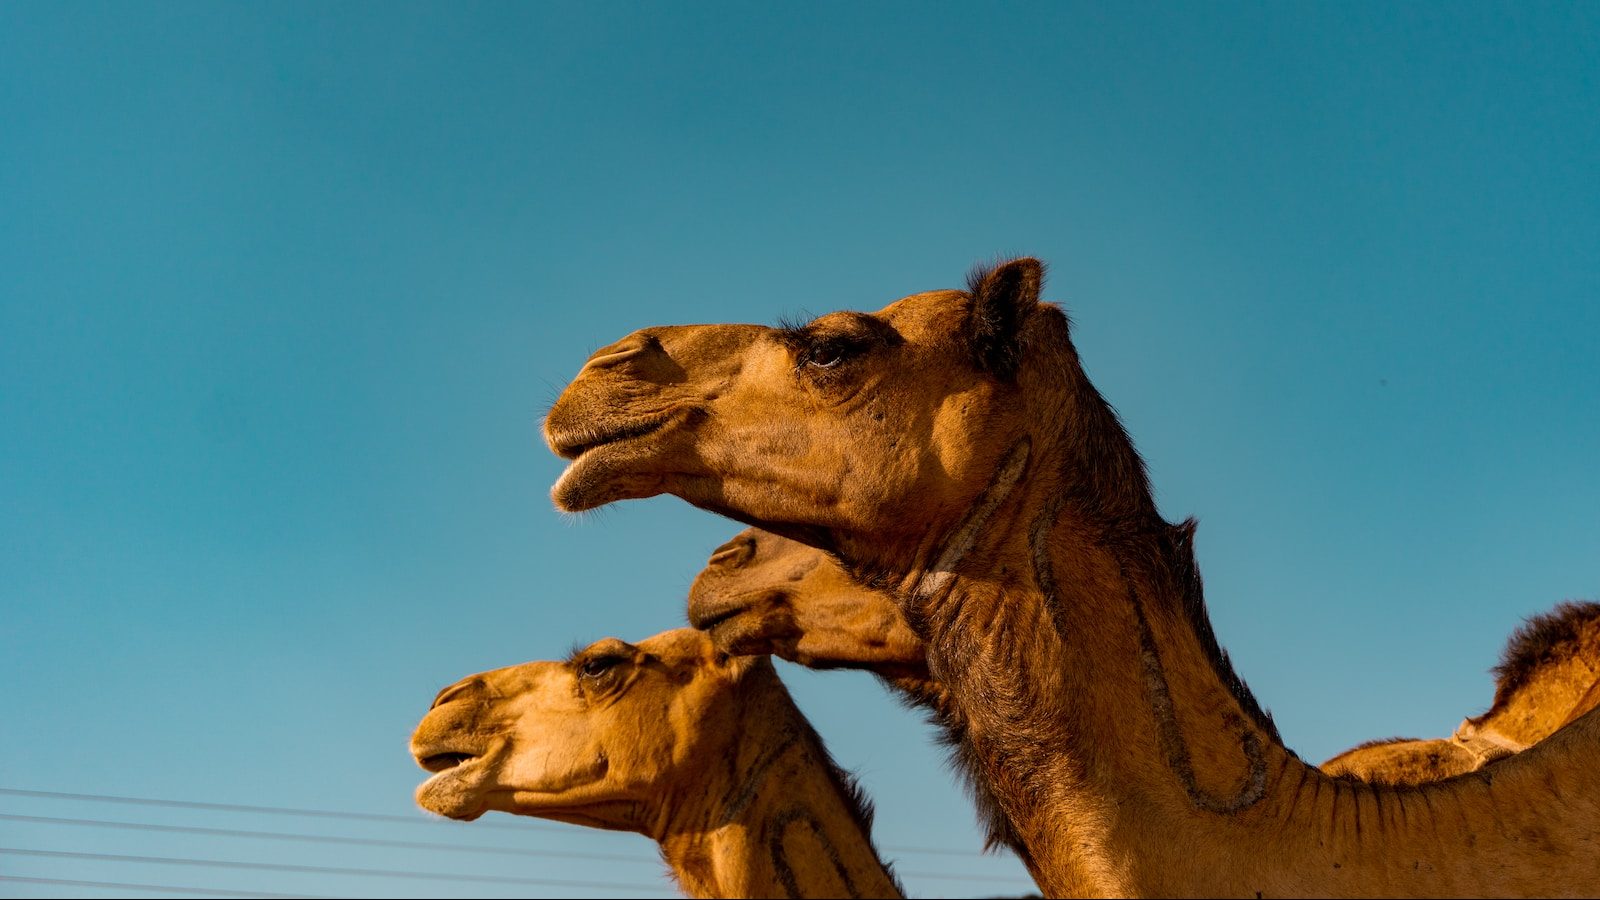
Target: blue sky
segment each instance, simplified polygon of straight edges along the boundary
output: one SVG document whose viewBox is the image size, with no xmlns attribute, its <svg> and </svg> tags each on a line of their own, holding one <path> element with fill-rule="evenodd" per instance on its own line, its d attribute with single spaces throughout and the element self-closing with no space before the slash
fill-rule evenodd
<svg viewBox="0 0 1600 900">
<path fill-rule="evenodd" d="M 1084 363 L 1146 454 L 1165 514 L 1200 518 L 1198 547 L 1218 634 L 1295 749 L 1314 761 L 1369 737 L 1444 734 L 1489 703 L 1489 667 L 1519 619 L 1566 599 L 1600 597 L 1600 164 L 1600 10 L 1583 4 L 1008 4 L 311 5 L 9 3 L 0 6 L 0 691 L 0 788 L 415 815 L 406 738 L 437 688 L 470 672 L 559 653 L 604 634 L 636 639 L 682 623 L 684 592 L 709 551 L 738 528 L 669 497 L 564 519 L 546 498 L 561 465 L 540 443 L 538 417 L 591 350 L 649 323 L 752 321 L 882 305 L 913 290 L 957 286 L 973 261 L 1028 252 L 1052 264 L 1046 295 L 1071 310 Z M 450 883 L 7 853 L 22 849 L 664 885 L 645 839 L 586 831 L 321 821 L 0 794 L 0 876 L 330 894 L 436 892 Z M 878 800 L 880 844 L 961 851 L 943 856 L 892 851 L 902 870 L 993 877 L 981 883 L 906 877 L 916 896 L 1023 891 L 1014 860 L 977 858 L 972 816 L 921 723 L 863 677 L 783 672 L 830 745 Z M 630 854 L 641 862 L 409 853 L 24 821 L 22 815 Z M 85 889 L 0 879 L 0 896 L 81 894 Z"/>
</svg>

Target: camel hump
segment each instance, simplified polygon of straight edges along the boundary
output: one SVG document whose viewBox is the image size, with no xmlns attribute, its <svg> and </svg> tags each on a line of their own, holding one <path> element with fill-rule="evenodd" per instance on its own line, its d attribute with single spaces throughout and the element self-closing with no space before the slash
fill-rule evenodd
<svg viewBox="0 0 1600 900">
<path fill-rule="evenodd" d="M 1497 684 L 1494 705 L 1499 706 L 1536 677 L 1541 669 L 1587 651 L 1598 655 L 1592 664 L 1600 668 L 1600 603 L 1585 601 L 1567 601 L 1558 604 L 1552 611 L 1529 617 L 1511 636 L 1502 654 L 1500 663 L 1493 668 Z"/>
</svg>

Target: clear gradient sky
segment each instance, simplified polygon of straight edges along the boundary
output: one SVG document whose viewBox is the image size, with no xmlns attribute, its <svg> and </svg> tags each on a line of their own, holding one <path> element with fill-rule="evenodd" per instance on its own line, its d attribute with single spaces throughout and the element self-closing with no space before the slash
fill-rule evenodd
<svg viewBox="0 0 1600 900">
<path fill-rule="evenodd" d="M 634 639 L 682 624 L 685 590 L 711 549 L 739 528 L 669 497 L 564 519 L 546 497 L 562 463 L 541 445 L 538 417 L 590 351 L 641 325 L 799 317 L 959 284 L 973 261 L 1026 252 L 1052 264 L 1046 295 L 1070 309 L 1084 362 L 1145 453 L 1167 517 L 1199 517 L 1198 547 L 1218 634 L 1294 749 L 1315 761 L 1369 737 L 1444 734 L 1490 701 L 1488 668 L 1519 619 L 1564 599 L 1600 597 L 1600 12 L 1596 4 L 612 4 L 6 3 L 0 18 L 0 788 L 375 812 L 416 818 L 407 735 L 442 684 L 609 634 Z M 568 886 L 464 884 L 17 854 L 14 849 L 451 872 L 665 887 L 646 839 L 577 829 L 388 824 L 94 803 L 0 793 L 0 896 L 84 894 L 18 877 L 330 894 L 584 893 Z M 986 882 L 905 877 L 917 896 L 1024 892 L 1014 860 L 978 859 L 972 816 L 922 723 L 864 677 L 783 668 L 803 707 L 879 804 L 878 838 L 904 871 L 993 876 Z M 36 822 L 24 815 L 622 854 L 633 861 L 491 857 Z"/>
</svg>

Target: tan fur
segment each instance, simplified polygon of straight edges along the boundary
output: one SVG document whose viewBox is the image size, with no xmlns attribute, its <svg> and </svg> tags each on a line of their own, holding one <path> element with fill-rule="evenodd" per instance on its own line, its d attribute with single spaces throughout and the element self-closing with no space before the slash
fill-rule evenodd
<svg viewBox="0 0 1600 900">
<path fill-rule="evenodd" d="M 1460 778 L 1418 787 L 1382 787 L 1330 778 L 1287 751 L 1221 651 L 1208 622 L 1188 529 L 1160 519 L 1139 457 L 1114 414 L 1083 373 L 1062 311 L 1037 299 L 1042 267 L 1025 258 L 976 274 L 968 290 L 913 294 L 872 315 L 835 312 L 799 329 L 712 325 L 646 329 L 598 352 L 558 400 L 544 424 L 549 445 L 574 461 L 552 491 L 557 505 L 571 511 L 663 492 L 833 552 L 857 580 L 891 590 L 928 650 L 929 672 L 945 686 L 966 721 L 964 760 L 995 797 L 1031 855 L 1031 867 L 1046 895 L 1332 896 L 1587 895 L 1600 888 L 1600 716 L 1590 713 L 1526 752 Z"/>
<path fill-rule="evenodd" d="M 708 632 L 719 649 L 731 654 L 772 654 L 810 668 L 848 668 L 869 670 L 888 679 L 928 679 L 925 645 L 912 631 L 891 595 L 861 587 L 835 562 L 813 548 L 751 527 L 715 550 L 689 591 L 688 614 L 691 625 Z"/>
<path fill-rule="evenodd" d="M 700 632 L 679 628 L 631 645 L 611 638 L 577 652 L 567 661 L 533 662 L 471 676 L 442 690 L 411 738 L 411 751 L 421 766 L 436 773 L 417 789 L 417 803 L 438 814 L 469 821 L 491 809 L 643 834 L 654 839 L 685 892 L 694 897 L 901 897 L 899 886 L 870 843 L 870 810 L 850 779 L 838 769 L 764 657 L 726 657 Z"/>
</svg>

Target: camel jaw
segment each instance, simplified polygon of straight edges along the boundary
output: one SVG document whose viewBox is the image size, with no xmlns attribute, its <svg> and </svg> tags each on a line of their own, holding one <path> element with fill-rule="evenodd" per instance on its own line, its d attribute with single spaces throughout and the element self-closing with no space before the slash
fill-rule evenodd
<svg viewBox="0 0 1600 900">
<path fill-rule="evenodd" d="M 413 749 L 413 754 L 419 765 L 433 774 L 416 789 L 415 798 L 418 805 L 431 812 L 454 819 L 469 821 L 476 819 L 488 809 L 485 801 L 490 773 L 484 756 L 453 750 Z"/>
</svg>

